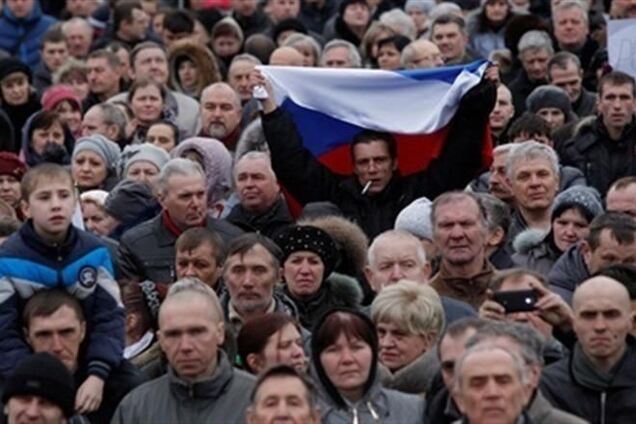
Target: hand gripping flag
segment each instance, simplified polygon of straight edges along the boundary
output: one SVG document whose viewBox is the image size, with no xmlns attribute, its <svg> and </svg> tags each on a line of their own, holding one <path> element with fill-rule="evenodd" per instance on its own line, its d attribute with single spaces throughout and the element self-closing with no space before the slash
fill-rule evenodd
<svg viewBox="0 0 636 424">
<path fill-rule="evenodd" d="M 259 68 L 273 86 L 276 104 L 291 113 L 304 145 L 316 158 L 334 172 L 347 175 L 352 173 L 352 164 L 349 152 L 349 143 L 358 132 L 367 129 L 393 133 L 398 143 L 398 164 L 400 172 L 405 175 L 422 170 L 439 154 L 462 97 L 479 82 L 488 64 L 482 60 L 468 65 L 426 69 L 393 71 L 358 69 L 311 68 L 263 66 Z M 484 164 L 489 164 L 492 149 L 488 128 L 485 134 L 476 134 L 477 137 L 487 137 L 482 155 Z"/>
</svg>

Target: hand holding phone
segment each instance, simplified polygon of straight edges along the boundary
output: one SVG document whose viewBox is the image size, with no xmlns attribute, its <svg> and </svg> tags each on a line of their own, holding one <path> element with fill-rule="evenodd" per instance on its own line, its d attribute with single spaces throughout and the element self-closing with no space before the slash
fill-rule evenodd
<svg viewBox="0 0 636 424">
<path fill-rule="evenodd" d="M 536 305 L 538 298 L 537 293 L 533 290 L 516 290 L 512 291 L 498 291 L 493 294 L 493 300 L 494 300 L 505 308 L 506 312 L 507 313 L 535 311 Z"/>
</svg>

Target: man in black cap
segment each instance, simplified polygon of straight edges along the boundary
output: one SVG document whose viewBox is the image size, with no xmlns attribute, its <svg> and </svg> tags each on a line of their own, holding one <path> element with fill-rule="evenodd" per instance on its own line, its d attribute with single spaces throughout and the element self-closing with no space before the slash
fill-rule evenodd
<svg viewBox="0 0 636 424">
<path fill-rule="evenodd" d="M 22 360 L 6 381 L 4 393 L 2 399 L 5 414 L 9 424 L 23 422 L 40 422 L 48 424 L 58 424 L 65 423 L 74 413 L 75 391 L 72 376 L 65 366 L 53 356 L 47 353 L 37 353 Z"/>
</svg>

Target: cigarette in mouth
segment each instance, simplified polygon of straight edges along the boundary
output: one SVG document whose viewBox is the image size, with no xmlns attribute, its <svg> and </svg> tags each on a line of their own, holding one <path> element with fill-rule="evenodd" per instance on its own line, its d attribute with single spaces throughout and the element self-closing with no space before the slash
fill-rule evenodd
<svg viewBox="0 0 636 424">
<path fill-rule="evenodd" d="M 372 184 L 372 181 L 368 181 L 365 185 L 361 192 L 362 195 L 365 195 L 369 189 Z"/>
</svg>

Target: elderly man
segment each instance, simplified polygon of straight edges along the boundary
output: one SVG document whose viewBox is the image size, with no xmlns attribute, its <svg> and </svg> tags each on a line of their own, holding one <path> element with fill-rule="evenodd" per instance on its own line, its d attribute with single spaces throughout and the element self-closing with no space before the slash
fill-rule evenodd
<svg viewBox="0 0 636 424">
<path fill-rule="evenodd" d="M 609 422 L 619 424 L 633 423 L 636 412 L 636 346 L 633 338 L 627 335 L 632 328 L 634 318 L 627 289 L 617 281 L 607 277 L 600 276 L 589 279 L 576 289 L 573 298 L 574 322 L 573 327 L 578 339 L 572 355 L 546 368 L 541 381 L 541 390 L 553 405 L 594 423 Z"/>
<path fill-rule="evenodd" d="M 177 282 L 170 289 L 166 298 L 160 308 L 158 321 L 159 329 L 157 333 L 160 346 L 169 363 L 169 373 L 141 386 L 130 393 L 120 404 L 113 419 L 112 424 L 151 422 L 170 422 L 207 423 L 221 421 L 228 424 L 245 422 L 244 412 L 250 401 L 246 395 L 252 390 L 254 379 L 251 375 L 234 368 L 226 355 L 219 347 L 223 344 L 225 335 L 222 308 L 213 290 L 196 279 L 188 278 Z"/>
<path fill-rule="evenodd" d="M 362 66 L 362 62 L 360 54 L 357 48 L 353 44 L 348 41 L 340 39 L 335 39 L 328 42 L 323 49 L 320 59 L 320 67 L 339 68 L 359 68 Z"/>
<path fill-rule="evenodd" d="M 529 228 L 547 231 L 551 228 L 551 208 L 558 190 L 560 177 L 558 157 L 551 147 L 534 141 L 528 141 L 519 144 L 509 153 L 506 162 L 506 172 L 515 201 L 516 208 L 513 213 L 512 222 L 508 234 L 508 239 L 511 243 L 519 233 Z"/>
<path fill-rule="evenodd" d="M 599 44 L 589 36 L 589 30 L 588 3 L 577 0 L 566 0 L 557 3 L 553 8 L 552 15 L 552 22 L 553 32 L 560 50 L 574 53 L 580 60 L 582 69 L 588 69 L 593 56 L 599 48 Z"/>
<path fill-rule="evenodd" d="M 299 67 L 304 66 L 304 57 L 299 51 L 292 47 L 286 46 L 282 46 L 274 50 L 270 56 L 269 60 L 269 64 L 273 66 L 294 66 Z"/>
<path fill-rule="evenodd" d="M 206 87 L 201 94 L 200 103 L 200 113 L 202 126 L 200 135 L 204 137 L 211 137 L 220 140 L 230 151 L 234 151 L 241 133 L 241 128 L 242 110 L 241 101 L 237 93 L 229 84 L 223 82 L 219 82 Z"/>
<path fill-rule="evenodd" d="M 229 246 L 223 276 L 228 291 L 221 297 L 221 302 L 225 319 L 235 335 L 240 331 L 242 324 L 251 319 L 272 312 L 281 312 L 296 316 L 296 308 L 292 301 L 282 294 L 274 291 L 275 287 L 280 282 L 281 272 L 280 259 L 283 253 L 278 246 L 268 238 L 256 233 L 249 233 L 236 238 Z"/>
<path fill-rule="evenodd" d="M 367 262 L 365 269 L 365 275 L 373 290 L 378 294 L 385 287 L 395 284 L 400 280 L 405 279 L 422 284 L 427 284 L 431 273 L 431 265 L 427 259 L 426 252 L 420 240 L 408 232 L 400 230 L 388 230 L 375 238 L 368 249 Z M 444 309 L 445 321 L 449 323 L 461 318 L 474 315 L 472 308 L 465 303 L 441 295 L 442 305 Z"/>
<path fill-rule="evenodd" d="M 624 177 L 614 182 L 609 189 L 606 196 L 606 210 L 609 212 L 617 212 L 624 213 L 636 219 L 636 176 L 631 176 L 629 177 Z"/>
<path fill-rule="evenodd" d="M 145 377 L 128 361 L 122 360 L 118 366 L 111 369 L 105 380 L 96 377 L 89 366 L 90 353 L 80 348 L 84 340 L 91 337 L 90 330 L 87 326 L 81 304 L 76 298 L 61 290 L 41 290 L 28 300 L 24 308 L 22 324 L 26 341 L 35 353 L 46 352 L 59 359 L 72 374 L 77 392 L 75 403 L 78 413 L 83 414 L 92 422 L 109 422 L 117 406 L 127 393 L 145 381 Z M 100 387 L 99 393 L 93 393 L 93 387 Z"/>
<path fill-rule="evenodd" d="M 548 275 L 552 289 L 569 303 L 571 303 L 572 293 L 582 282 L 603 268 L 615 264 L 623 264 L 632 265 L 636 264 L 636 222 L 629 216 L 621 213 L 609 212 L 598 216 L 590 223 L 589 234 L 583 241 L 567 250 L 557 261 Z"/>
<path fill-rule="evenodd" d="M 174 263 L 175 253 L 175 241 L 186 229 L 194 227 L 205 227 L 218 234 L 226 243 L 242 232 L 238 228 L 224 221 L 210 217 L 207 212 L 207 193 L 204 172 L 199 164 L 188 159 L 176 158 L 168 162 L 162 169 L 157 186 L 159 202 L 162 208 L 161 214 L 125 232 L 120 241 L 119 252 L 119 263 L 124 277 L 142 281 L 148 279 L 154 282 L 172 283 L 176 276 Z"/>
<path fill-rule="evenodd" d="M 252 99 L 252 90 L 249 81 L 249 75 L 255 67 L 262 64 L 258 58 L 248 53 L 244 53 L 236 56 L 233 58 L 228 70 L 227 80 L 230 86 L 235 90 L 239 97 L 243 106 Z"/>
<path fill-rule="evenodd" d="M 266 424 L 280 422 L 288 422 L 310 424 L 320 424 L 320 415 L 315 402 L 315 395 L 312 384 L 302 375 L 292 367 L 285 365 L 277 365 L 268 369 L 259 377 L 251 394 L 251 404 L 247 412 L 247 424 Z"/>
<path fill-rule="evenodd" d="M 516 423 L 530 423 L 523 411 L 530 396 L 528 384 L 529 377 L 527 369 L 524 365 L 523 360 L 518 354 L 491 344 L 481 344 L 466 350 L 458 360 L 455 366 L 455 378 L 453 394 L 454 399 L 467 422 L 479 424 L 484 423 L 498 422 L 511 424 Z"/>
<path fill-rule="evenodd" d="M 168 61 L 166 51 L 162 46 L 155 42 L 151 41 L 147 41 L 139 44 L 134 48 L 130 54 L 130 61 L 131 67 L 129 77 L 133 80 L 141 78 L 148 77 L 161 84 L 167 85 L 169 76 Z M 197 134 L 200 125 L 199 116 L 199 105 L 193 98 L 177 91 L 168 90 L 165 101 L 165 105 L 174 114 L 175 120 L 175 124 L 179 127 L 183 139 Z M 127 102 L 127 98 L 128 92 L 112 97 L 110 102 L 119 101 Z"/>
<path fill-rule="evenodd" d="M 410 43 L 402 50 L 401 57 L 401 63 L 404 69 L 432 68 L 443 66 L 444 62 L 441 52 L 436 44 L 428 40 L 423 39 L 419 39 Z"/>
<path fill-rule="evenodd" d="M 521 63 L 522 68 L 517 77 L 508 85 L 513 95 L 515 111 L 517 115 L 521 115 L 526 109 L 526 99 L 536 87 L 543 85 L 547 82 L 547 63 L 554 54 L 554 50 L 550 36 L 546 32 L 537 30 L 532 30 L 526 32 L 521 38 L 518 43 L 518 57 Z"/>
<path fill-rule="evenodd" d="M 580 60 L 576 55 L 570 52 L 564 51 L 556 54 L 549 61 L 547 67 L 547 76 L 550 84 L 563 89 L 567 93 L 571 103 L 572 109 L 576 114 L 580 118 L 595 114 L 596 99 L 596 95 L 588 91 L 582 86 L 583 78 L 583 73 Z"/>
<path fill-rule="evenodd" d="M 286 203 L 280 191 L 276 176 L 272 168 L 270 158 L 267 153 L 253 151 L 246 154 L 239 159 L 234 168 L 234 186 L 240 202 L 232 210 L 226 219 L 233 224 L 248 231 L 255 231 L 272 238 L 283 229 L 294 222 Z"/>
<path fill-rule="evenodd" d="M 82 60 L 89 54 L 90 49 L 93 39 L 93 32 L 92 28 L 86 19 L 79 17 L 74 17 L 63 23 L 61 29 L 66 39 L 70 55 L 77 59 Z"/>
<path fill-rule="evenodd" d="M 121 146 L 126 141 L 126 117 L 122 111 L 115 105 L 108 103 L 98 103 L 90 108 L 85 114 L 81 126 L 82 136 L 89 136 L 95 134 L 100 134 L 113 141 L 117 142 Z"/>
<path fill-rule="evenodd" d="M 618 178 L 631 175 L 636 175 L 636 162 L 633 158 L 636 147 L 636 127 L 634 117 L 634 113 L 636 109 L 636 82 L 632 76 L 616 71 L 607 74 L 602 77 L 598 85 L 597 116 L 577 127 L 572 138 L 566 142 L 561 152 L 561 159 L 564 164 L 576 166 L 584 173 L 588 183 L 602 193 L 606 193 L 610 185 Z"/>
<path fill-rule="evenodd" d="M 433 277 L 430 283 L 441 295 L 448 296 L 467 303 L 477 309 L 486 298 L 486 291 L 495 275 L 495 269 L 487 259 L 485 249 L 488 230 L 488 222 L 484 208 L 475 194 L 468 192 L 450 192 L 441 195 L 434 201 L 431 216 L 434 241 L 441 256 L 439 272 Z"/>
<path fill-rule="evenodd" d="M 218 234 L 206 228 L 197 227 L 188 229 L 180 235 L 175 244 L 176 257 L 175 258 L 175 268 L 178 280 L 188 277 L 193 277 L 197 278 L 205 284 L 214 289 L 217 294 L 221 292 L 222 286 L 219 282 L 222 274 L 223 265 L 225 257 L 225 244 Z"/>
<path fill-rule="evenodd" d="M 18 423 L 39 422 L 49 424 L 66 424 L 74 414 L 74 406 L 75 390 L 72 378 L 69 372 L 59 360 L 46 353 L 31 355 L 20 362 L 6 381 L 2 398 L 4 405 L 3 412 L 9 423 Z"/>
<path fill-rule="evenodd" d="M 544 396 L 538 388 L 544 362 L 542 355 L 544 354 L 544 342 L 542 337 L 538 332 L 527 326 L 520 324 L 497 322 L 488 322 L 466 342 L 466 349 L 471 349 L 482 344 L 493 345 L 519 356 L 522 360 L 527 373 L 530 392 L 530 397 L 526 407 L 527 416 L 533 424 L 585 424 L 587 421 L 553 407 Z"/>
<path fill-rule="evenodd" d="M 431 25 L 430 34 L 431 41 L 436 44 L 441 52 L 445 65 L 456 65 L 469 63 L 473 61 L 473 57 L 467 52 L 468 36 L 464 19 L 460 16 L 453 14 L 445 14 L 436 18 Z"/>
</svg>

